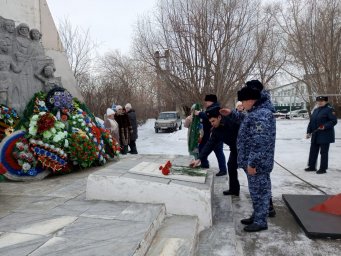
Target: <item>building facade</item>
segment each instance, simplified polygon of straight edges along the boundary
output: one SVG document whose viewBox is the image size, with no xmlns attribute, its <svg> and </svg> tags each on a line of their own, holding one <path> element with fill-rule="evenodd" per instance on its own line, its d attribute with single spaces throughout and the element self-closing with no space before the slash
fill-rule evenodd
<svg viewBox="0 0 341 256">
<path fill-rule="evenodd" d="M 269 89 L 271 96 L 272 101 L 277 111 L 284 112 L 288 112 L 293 110 L 302 109 L 306 109 L 306 102 L 308 102 L 308 96 L 307 87 L 303 82 L 298 81 L 292 83 L 286 84 L 275 88 Z"/>
</svg>

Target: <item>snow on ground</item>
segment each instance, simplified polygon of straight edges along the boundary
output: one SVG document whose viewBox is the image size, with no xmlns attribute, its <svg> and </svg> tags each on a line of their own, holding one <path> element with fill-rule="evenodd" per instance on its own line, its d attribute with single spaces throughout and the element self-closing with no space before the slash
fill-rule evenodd
<svg viewBox="0 0 341 256">
<path fill-rule="evenodd" d="M 329 168 L 326 174 L 318 175 L 313 172 L 305 172 L 304 169 L 307 164 L 310 145 L 310 140 L 305 139 L 306 130 L 309 120 L 305 119 L 297 119 L 291 120 L 277 119 L 277 129 L 275 159 L 275 165 L 272 176 L 272 181 L 273 191 L 275 194 L 292 193 L 298 193 L 302 192 L 302 187 L 295 187 L 292 180 L 300 180 L 287 171 L 289 171 L 308 182 L 317 186 L 328 194 L 332 194 L 341 193 L 341 187 L 340 183 L 341 173 L 341 126 L 340 121 L 335 127 L 336 139 L 336 143 L 331 144 L 329 152 Z M 167 133 L 155 133 L 154 128 L 155 119 L 149 119 L 143 126 L 139 127 L 139 137 L 137 141 L 137 147 L 140 154 L 169 154 L 188 155 L 187 144 L 187 133 L 188 129 L 184 128 L 175 132 Z M 218 166 L 214 152 L 209 157 L 210 165 L 217 168 Z M 242 184 L 246 186 L 246 181 L 245 176 L 241 171 L 239 176 Z M 224 144 L 224 151 L 227 159 L 229 154 L 229 148 Z M 311 193 L 318 193 L 318 190 L 313 189 Z M 281 173 L 281 175 L 276 175 L 276 172 Z M 282 166 L 288 170 L 283 169 Z"/>
<path fill-rule="evenodd" d="M 256 256 L 273 255 L 340 255 L 340 247 L 339 240 L 326 240 L 322 239 L 312 240 L 308 238 L 297 224 L 282 200 L 282 194 L 314 194 L 318 195 L 324 192 L 328 194 L 336 194 L 341 193 L 341 126 L 340 122 L 335 126 L 336 138 L 336 143 L 331 144 L 329 154 L 329 168 L 326 174 L 319 175 L 313 172 L 304 172 L 307 163 L 310 145 L 310 140 L 305 139 L 307 125 L 309 120 L 305 119 L 284 120 L 278 119 L 277 126 L 275 165 L 271 177 L 273 198 L 277 214 L 276 218 L 269 218 L 269 231 L 247 234 L 242 231 L 243 226 L 239 220 L 250 215 L 252 211 L 251 202 L 247 186 L 246 176 L 242 170 L 239 171 L 239 179 L 241 186 L 240 197 L 236 198 L 232 197 L 235 218 L 236 240 L 237 245 L 247 254 Z M 150 119 L 143 126 L 139 127 L 139 137 L 137 141 L 137 147 L 140 154 L 171 154 L 188 155 L 187 146 L 187 128 L 171 133 L 154 133 L 154 119 Z M 235 248 L 229 247 L 228 243 L 222 248 L 212 249 L 215 255 L 229 255 L 228 252 L 234 252 Z M 218 167 L 214 152 L 209 157 L 211 167 Z M 224 230 L 225 226 L 223 221 L 220 225 L 218 220 L 215 227 Z M 224 146 L 224 151 L 227 159 L 229 153 L 228 146 Z M 226 190 L 228 187 L 226 178 Z"/>
</svg>

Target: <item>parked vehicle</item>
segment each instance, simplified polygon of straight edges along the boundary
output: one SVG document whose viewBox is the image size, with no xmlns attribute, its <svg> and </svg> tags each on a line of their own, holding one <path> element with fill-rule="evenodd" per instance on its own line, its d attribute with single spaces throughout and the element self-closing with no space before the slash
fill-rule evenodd
<svg viewBox="0 0 341 256">
<path fill-rule="evenodd" d="M 289 119 L 297 117 L 306 118 L 310 117 L 309 116 L 308 111 L 305 109 L 298 109 L 300 110 L 295 110 L 287 113 L 286 115 L 286 119 Z"/>
<path fill-rule="evenodd" d="M 158 133 L 160 131 L 176 131 L 177 129 L 181 130 L 182 128 L 182 121 L 179 112 L 175 111 L 168 111 L 164 112 L 161 112 L 155 122 L 154 127 L 156 133 Z"/>
<path fill-rule="evenodd" d="M 279 112 L 275 112 L 274 114 L 275 118 L 285 119 L 286 117 L 286 113 Z"/>
</svg>

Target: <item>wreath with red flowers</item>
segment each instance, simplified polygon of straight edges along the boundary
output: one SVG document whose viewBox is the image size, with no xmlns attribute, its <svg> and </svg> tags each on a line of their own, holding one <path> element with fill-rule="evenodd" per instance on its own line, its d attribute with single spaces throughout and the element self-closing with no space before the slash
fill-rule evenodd
<svg viewBox="0 0 341 256">
<path fill-rule="evenodd" d="M 73 133 L 70 138 L 69 141 L 69 149 L 68 147 L 69 158 L 73 161 L 73 165 L 78 165 L 84 168 L 89 167 L 93 164 L 93 163 L 98 157 L 98 153 L 96 145 L 88 137 L 78 133 Z"/>
</svg>

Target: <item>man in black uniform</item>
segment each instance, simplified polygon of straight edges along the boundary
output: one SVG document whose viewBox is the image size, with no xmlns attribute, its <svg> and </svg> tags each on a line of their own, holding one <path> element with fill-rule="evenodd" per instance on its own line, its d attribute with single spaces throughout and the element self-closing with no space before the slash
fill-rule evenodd
<svg viewBox="0 0 341 256">
<path fill-rule="evenodd" d="M 319 151 L 321 155 L 320 168 L 316 173 L 319 174 L 324 174 L 328 168 L 328 155 L 330 143 L 335 143 L 335 136 L 334 127 L 337 123 L 337 120 L 334 109 L 332 107 L 328 102 L 328 97 L 324 96 L 316 96 L 317 108 L 313 112 L 309 123 L 307 129 L 307 133 L 306 138 L 311 138 L 311 144 L 308 163 L 308 168 L 305 169 L 305 171 L 316 171 L 316 164 Z"/>
<path fill-rule="evenodd" d="M 211 108 L 205 112 L 213 128 L 211 132 L 211 135 L 208 141 L 200 152 L 198 159 L 193 161 L 191 164 L 194 167 L 199 166 L 202 159 L 206 159 L 209 154 L 215 149 L 216 145 L 222 142 L 228 145 L 230 149 L 230 153 L 227 165 L 228 169 L 229 179 L 229 190 L 223 192 L 224 195 L 232 195 L 239 196 L 240 189 L 240 185 L 238 179 L 237 166 L 237 149 L 236 142 L 239 128 L 239 124 L 230 117 L 228 116 L 222 116 L 219 111 L 221 107 Z"/>
</svg>

